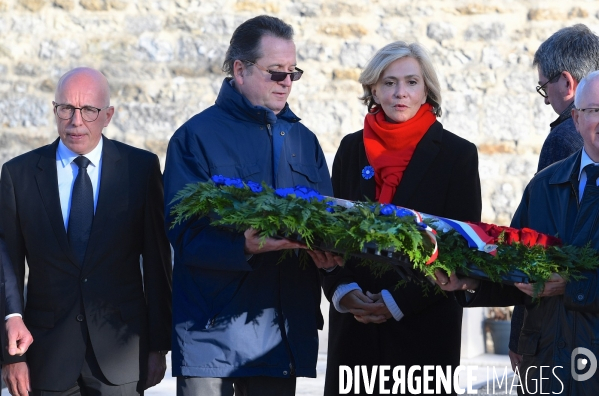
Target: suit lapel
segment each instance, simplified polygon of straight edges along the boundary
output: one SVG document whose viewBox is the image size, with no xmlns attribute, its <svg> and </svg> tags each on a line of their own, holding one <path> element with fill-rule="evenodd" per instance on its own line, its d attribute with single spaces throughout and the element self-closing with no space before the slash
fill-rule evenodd
<svg viewBox="0 0 599 396">
<path fill-rule="evenodd" d="M 123 214 L 128 204 L 128 200 L 129 186 L 127 185 L 129 178 L 129 173 L 128 162 L 123 159 L 116 145 L 110 140 L 103 137 L 102 164 L 98 200 L 90 237 L 87 248 L 84 263 L 84 268 L 85 274 L 89 272 L 96 262 L 92 259 L 97 256 L 97 252 L 101 249 L 110 249 L 110 246 L 105 246 L 105 236 L 110 232 L 110 228 L 117 220 L 118 216 Z"/>
<path fill-rule="evenodd" d="M 440 144 L 442 137 L 443 127 L 437 120 L 425 134 L 417 145 L 412 157 L 406 169 L 392 201 L 393 204 L 402 206 L 407 203 L 412 195 L 421 183 L 428 170 L 433 163 L 440 150 Z"/>
<path fill-rule="evenodd" d="M 68 241 L 61 209 L 56 166 L 56 152 L 59 139 L 58 139 L 42 151 L 37 165 L 39 172 L 35 174 L 36 181 L 45 209 L 50 221 L 51 226 L 56 236 L 58 243 L 73 266 L 79 269 L 78 260 L 73 255 Z"/>
</svg>

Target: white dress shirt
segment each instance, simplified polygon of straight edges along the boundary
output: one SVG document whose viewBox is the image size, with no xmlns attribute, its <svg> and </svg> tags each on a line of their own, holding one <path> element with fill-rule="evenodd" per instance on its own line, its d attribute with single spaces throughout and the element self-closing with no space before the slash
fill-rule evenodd
<svg viewBox="0 0 599 396">
<path fill-rule="evenodd" d="M 65 230 L 67 230 L 71 203 L 71 198 L 74 181 L 79 171 L 78 166 L 73 162 L 79 155 L 67 148 L 62 141 L 59 141 L 56 156 L 57 175 L 60 201 Z M 86 171 L 90 178 L 93 190 L 94 204 L 94 214 L 96 209 L 99 193 L 99 187 L 101 174 L 102 154 L 103 141 L 101 138 L 98 144 L 90 153 L 83 155 L 91 161 Z"/>
<path fill-rule="evenodd" d="M 586 172 L 584 169 L 587 165 L 592 164 L 599 165 L 599 163 L 596 163 L 589 157 L 584 148 L 583 148 L 581 157 L 581 161 L 579 175 L 578 179 L 579 181 L 579 204 L 582 200 L 585 186 L 586 186 L 587 177 Z M 599 177 L 596 184 L 599 186 Z"/>
</svg>

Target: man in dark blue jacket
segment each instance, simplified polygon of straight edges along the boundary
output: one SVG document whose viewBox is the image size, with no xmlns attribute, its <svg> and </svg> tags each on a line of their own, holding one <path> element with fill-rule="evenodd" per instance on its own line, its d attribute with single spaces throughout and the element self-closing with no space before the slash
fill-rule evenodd
<svg viewBox="0 0 599 396">
<path fill-rule="evenodd" d="M 296 376 L 315 377 L 318 345 L 317 329 L 322 328 L 323 321 L 319 306 L 321 295 L 317 268 L 331 268 L 339 259 L 327 253 L 310 252 L 316 266 L 301 266 L 296 254 L 290 254 L 281 262 L 282 250 L 304 248 L 302 244 L 283 239 L 269 239 L 261 246 L 255 230 L 238 233 L 211 227 L 207 218 L 190 220 L 170 230 L 169 237 L 175 252 L 173 283 L 173 375 L 178 377 L 177 395 L 295 395 Z M 215 175 L 267 183 L 277 188 L 303 185 L 313 188 L 326 195 L 332 195 L 332 189 L 324 156 L 315 135 L 299 122 L 286 102 L 293 82 L 299 80 L 303 72 L 297 67 L 292 27 L 277 18 L 261 15 L 245 22 L 235 29 L 222 70 L 231 76 L 224 80 L 215 105 L 194 116 L 177 130 L 169 144 L 164 176 L 167 203 L 188 183 L 205 182 Z M 172 219 L 167 216 L 167 227 Z M 167 214 L 172 207 L 167 204 Z"/>
</svg>

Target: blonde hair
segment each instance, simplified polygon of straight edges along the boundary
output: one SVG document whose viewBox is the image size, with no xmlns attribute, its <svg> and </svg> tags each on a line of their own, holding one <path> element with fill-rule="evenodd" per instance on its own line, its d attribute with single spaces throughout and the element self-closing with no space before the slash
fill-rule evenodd
<svg viewBox="0 0 599 396">
<path fill-rule="evenodd" d="M 437 116 L 441 116 L 442 112 L 441 104 L 442 102 L 438 78 L 427 51 L 420 44 L 416 43 L 408 44 L 402 41 L 396 41 L 385 46 L 375 53 L 362 72 L 358 80 L 362 85 L 364 93 L 360 98 L 370 111 L 373 107 L 377 105 L 372 95 L 371 87 L 376 84 L 387 67 L 396 60 L 406 57 L 410 57 L 418 61 L 423 74 L 425 86 L 425 90 L 427 97 L 426 102 L 432 105 L 433 109 L 433 113 Z"/>
</svg>

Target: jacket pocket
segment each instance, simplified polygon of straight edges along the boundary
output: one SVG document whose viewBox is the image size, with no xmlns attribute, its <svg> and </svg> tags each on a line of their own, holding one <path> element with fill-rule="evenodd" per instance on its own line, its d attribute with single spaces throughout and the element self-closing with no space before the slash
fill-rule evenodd
<svg viewBox="0 0 599 396">
<path fill-rule="evenodd" d="M 540 332 L 533 331 L 522 329 L 522 331 L 519 340 L 518 349 L 518 353 L 524 355 L 528 355 L 532 356 L 536 354 L 538 348 L 539 340 L 541 335 Z"/>
<path fill-rule="evenodd" d="M 55 317 L 53 311 L 41 311 L 32 309 L 28 309 L 25 313 L 25 322 L 27 326 L 43 328 L 53 328 L 55 323 Z"/>
<path fill-rule="evenodd" d="M 234 178 L 238 177 L 245 180 L 249 180 L 257 182 L 260 182 L 260 180 L 251 180 L 250 176 L 258 173 L 261 171 L 261 167 L 255 163 L 253 164 L 243 164 L 219 165 L 211 166 L 210 169 L 212 175 L 221 175 L 225 177 Z"/>
<path fill-rule="evenodd" d="M 290 166 L 293 172 L 302 176 L 310 182 L 310 183 L 315 184 L 319 183 L 322 181 L 317 167 L 313 165 L 304 164 L 300 163 L 293 163 L 289 162 Z M 296 178 L 294 174 L 294 184 L 301 184 L 301 177 L 296 182 Z"/>
</svg>

